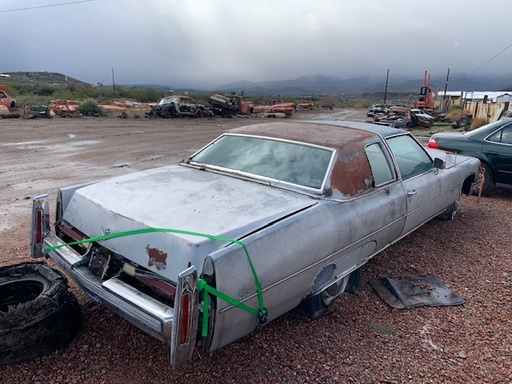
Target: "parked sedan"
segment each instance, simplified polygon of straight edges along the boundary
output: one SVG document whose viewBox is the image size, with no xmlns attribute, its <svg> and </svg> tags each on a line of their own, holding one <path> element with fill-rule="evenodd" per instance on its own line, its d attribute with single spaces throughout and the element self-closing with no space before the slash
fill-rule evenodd
<svg viewBox="0 0 512 384">
<path fill-rule="evenodd" d="M 393 128 L 361 123 L 341 122 L 279 122 L 241 127 L 222 135 L 179 164 L 134 173 L 85 185 L 63 188 L 58 191 L 54 227 L 50 227 L 48 195 L 33 198 L 31 244 L 33 257 L 49 256 L 95 300 L 170 346 L 171 365 L 181 365 L 192 358 L 197 344 L 206 352 L 212 352 L 244 336 L 293 309 L 313 319 L 328 314 L 328 306 L 344 291 L 354 292 L 360 283 L 361 266 L 384 249 L 435 217 L 447 220 L 455 218 L 461 194 L 470 192 L 479 172 L 479 160 L 459 155 L 455 160 L 444 152 L 425 148 L 408 132 Z"/>
<path fill-rule="evenodd" d="M 428 145 L 430 148 L 441 149 L 463 155 L 472 156 L 479 158 L 485 171 L 482 193 L 486 193 L 495 185 L 508 187 L 512 186 L 512 119 L 508 118 L 504 118 L 494 123 L 489 124 L 468 132 L 446 132 L 434 134 L 430 139 Z"/>
</svg>

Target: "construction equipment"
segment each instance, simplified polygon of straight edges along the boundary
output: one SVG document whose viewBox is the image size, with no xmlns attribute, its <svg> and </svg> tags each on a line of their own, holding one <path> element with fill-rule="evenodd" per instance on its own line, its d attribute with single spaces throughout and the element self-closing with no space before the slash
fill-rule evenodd
<svg viewBox="0 0 512 384">
<path fill-rule="evenodd" d="M 418 100 L 414 105 L 415 108 L 422 109 L 427 109 L 434 110 L 435 95 L 435 91 L 434 93 L 431 88 L 430 78 L 430 74 L 425 70 L 423 86 L 420 88 L 420 92 Z"/>
</svg>

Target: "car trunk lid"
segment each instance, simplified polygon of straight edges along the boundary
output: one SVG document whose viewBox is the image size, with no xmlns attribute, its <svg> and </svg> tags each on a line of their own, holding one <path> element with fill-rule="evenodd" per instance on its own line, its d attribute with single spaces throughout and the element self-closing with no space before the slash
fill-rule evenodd
<svg viewBox="0 0 512 384">
<path fill-rule="evenodd" d="M 169 166 L 131 174 L 107 180 L 78 189 L 67 205 L 63 216 L 63 220 L 89 237 L 135 230 L 162 229 L 147 233 L 142 237 L 137 235 L 106 240 L 103 244 L 109 249 L 130 259 L 136 263 L 176 281 L 177 275 L 191 265 L 201 266 L 206 255 L 228 243 L 228 239 L 240 239 L 245 235 L 300 210 L 315 204 L 316 200 L 304 195 L 245 180 L 179 166 Z"/>
</svg>

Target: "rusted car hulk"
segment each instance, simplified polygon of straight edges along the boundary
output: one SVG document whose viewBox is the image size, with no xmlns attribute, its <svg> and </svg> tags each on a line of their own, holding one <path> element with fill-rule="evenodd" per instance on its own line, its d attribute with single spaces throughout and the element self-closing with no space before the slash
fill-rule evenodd
<svg viewBox="0 0 512 384">
<path fill-rule="evenodd" d="M 205 113 L 205 109 L 203 105 L 197 104 L 195 100 L 188 96 L 174 95 L 162 98 L 157 105 L 152 106 L 150 110 L 147 114 L 147 117 L 152 118 L 160 117 L 164 118 L 179 117 L 202 117 Z"/>
<path fill-rule="evenodd" d="M 12 97 L 8 95 L 6 91 L 2 90 L 0 90 L 0 105 L 2 105 L 10 109 L 11 108 L 15 108 L 16 106 L 16 100 Z"/>
<path fill-rule="evenodd" d="M 326 314 L 330 303 L 341 294 L 356 287 L 360 268 L 371 258 L 432 218 L 453 219 L 462 193 L 469 193 L 477 177 L 480 164 L 476 159 L 423 148 L 407 131 L 369 124 L 344 122 L 283 122 L 242 127 L 224 134 L 179 164 L 126 175 L 88 185 L 58 190 L 54 229 L 50 227 L 48 196 L 44 195 L 33 198 L 31 242 L 33 257 L 49 256 L 94 299 L 168 345 L 173 366 L 183 364 L 192 358 L 196 344 L 200 341 L 204 352 L 211 352 L 246 335 L 294 308 L 312 318 Z"/>
</svg>

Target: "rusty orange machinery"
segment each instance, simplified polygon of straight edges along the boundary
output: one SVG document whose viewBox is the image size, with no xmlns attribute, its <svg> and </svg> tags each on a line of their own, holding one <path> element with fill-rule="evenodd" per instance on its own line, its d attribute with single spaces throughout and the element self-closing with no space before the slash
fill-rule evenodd
<svg viewBox="0 0 512 384">
<path fill-rule="evenodd" d="M 430 74 L 425 70 L 423 86 L 420 89 L 420 93 L 417 101 L 414 105 L 415 108 L 424 109 L 434 109 L 435 97 L 435 92 L 432 91 L 431 87 L 430 78 Z"/>
</svg>

